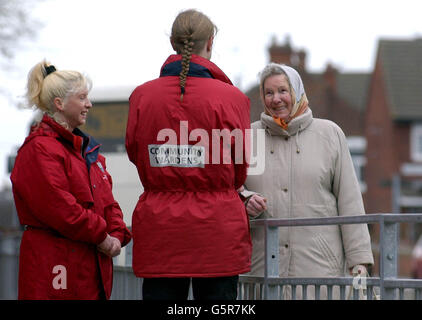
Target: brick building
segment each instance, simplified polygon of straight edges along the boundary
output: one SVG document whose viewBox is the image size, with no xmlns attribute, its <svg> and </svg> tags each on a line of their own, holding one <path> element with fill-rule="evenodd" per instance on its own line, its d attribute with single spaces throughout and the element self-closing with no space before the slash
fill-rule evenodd
<svg viewBox="0 0 422 320">
<path fill-rule="evenodd" d="M 390 40 L 384 39 L 379 41 L 375 64 L 369 87 L 365 119 L 365 134 L 367 141 L 366 160 L 367 158 L 366 175 L 367 191 L 364 195 L 365 205 L 368 212 L 421 213 L 422 209 L 422 38 L 411 40 Z M 409 224 L 401 223 L 400 228 L 400 273 L 404 275 L 412 275 L 411 249 L 422 233 L 422 226 L 418 224 Z"/>
<path fill-rule="evenodd" d="M 379 40 L 376 61 L 369 88 L 365 119 L 365 134 L 368 147 L 366 153 L 367 162 L 366 173 L 366 179 L 368 190 L 365 196 L 365 203 L 369 212 L 411 211 L 417 209 L 422 209 L 422 187 L 419 180 L 422 176 L 422 38 L 413 40 Z M 394 176 L 399 177 L 401 181 L 400 195 L 394 194 L 393 181 Z"/>
</svg>

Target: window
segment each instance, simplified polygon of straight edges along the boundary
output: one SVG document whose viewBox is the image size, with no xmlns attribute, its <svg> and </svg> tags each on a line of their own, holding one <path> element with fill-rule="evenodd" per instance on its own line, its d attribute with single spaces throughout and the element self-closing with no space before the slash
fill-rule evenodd
<svg viewBox="0 0 422 320">
<path fill-rule="evenodd" d="M 365 173 L 364 175 L 365 170 L 366 160 L 365 156 L 359 155 L 353 155 L 352 153 L 352 159 L 354 166 L 355 172 L 360 185 L 360 188 L 362 193 L 366 192 L 367 188 L 367 186 L 365 180 Z"/>
<path fill-rule="evenodd" d="M 356 175 L 359 182 L 361 191 L 362 193 L 366 192 L 367 188 L 365 181 L 365 174 L 364 176 L 366 161 L 365 153 L 366 147 L 366 140 L 364 137 L 356 136 L 347 137 L 348 144 L 352 159 Z"/>
<path fill-rule="evenodd" d="M 410 157 L 412 161 L 417 162 L 422 162 L 422 123 L 419 122 L 417 123 L 412 124 L 410 134 Z"/>
</svg>

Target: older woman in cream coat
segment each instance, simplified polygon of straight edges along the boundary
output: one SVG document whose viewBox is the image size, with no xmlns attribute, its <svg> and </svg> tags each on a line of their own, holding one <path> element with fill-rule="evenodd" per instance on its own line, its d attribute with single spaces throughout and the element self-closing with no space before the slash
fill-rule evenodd
<svg viewBox="0 0 422 320">
<path fill-rule="evenodd" d="M 302 81 L 298 73 L 291 67 L 270 63 L 261 73 L 260 89 L 265 108 L 260 120 L 252 124 L 252 129 L 265 129 L 265 156 L 258 157 L 258 161 L 265 161 L 265 171 L 261 174 L 248 176 L 243 194 L 247 199 L 246 206 L 250 219 L 352 216 L 365 214 L 361 193 L 344 133 L 333 121 L 314 118 L 309 107 Z M 367 224 L 354 224 L 350 225 L 304 226 L 300 227 L 279 227 L 279 250 L 280 254 L 279 277 L 318 277 L 343 276 L 357 266 L 365 272 L 364 268 L 374 263 Z M 252 228 L 253 251 L 251 275 L 264 276 L 264 228 Z M 308 291 L 308 298 L 312 298 L 313 293 Z"/>
</svg>

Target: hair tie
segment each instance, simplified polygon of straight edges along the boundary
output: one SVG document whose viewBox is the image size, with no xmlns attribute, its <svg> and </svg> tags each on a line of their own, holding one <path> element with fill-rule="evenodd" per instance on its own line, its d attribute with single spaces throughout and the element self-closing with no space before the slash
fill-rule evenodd
<svg viewBox="0 0 422 320">
<path fill-rule="evenodd" d="M 48 66 L 45 67 L 46 72 L 46 76 L 47 76 L 52 73 L 56 71 L 56 68 L 52 65 Z"/>
</svg>

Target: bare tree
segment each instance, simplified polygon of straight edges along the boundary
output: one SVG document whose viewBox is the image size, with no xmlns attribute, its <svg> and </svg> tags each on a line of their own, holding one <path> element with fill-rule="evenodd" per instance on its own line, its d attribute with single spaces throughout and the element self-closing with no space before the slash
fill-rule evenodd
<svg viewBox="0 0 422 320">
<path fill-rule="evenodd" d="M 2 62 L 0 67 L 4 68 L 6 63 L 10 63 L 22 42 L 26 40 L 31 39 L 36 35 L 36 31 L 39 23 L 31 16 L 30 11 L 39 0 L 0 0 L 0 60 Z"/>
<path fill-rule="evenodd" d="M 17 68 L 14 59 L 16 53 L 24 48 L 23 44 L 27 44 L 34 39 L 37 33 L 42 24 L 32 16 L 32 10 L 36 4 L 45 0 L 0 0 L 0 80 L 6 79 L 12 75 Z M 18 108 L 23 106 L 23 100 L 14 95 L 4 86 L 0 84 L 0 96 L 7 99 L 10 105 L 16 105 Z"/>
</svg>

